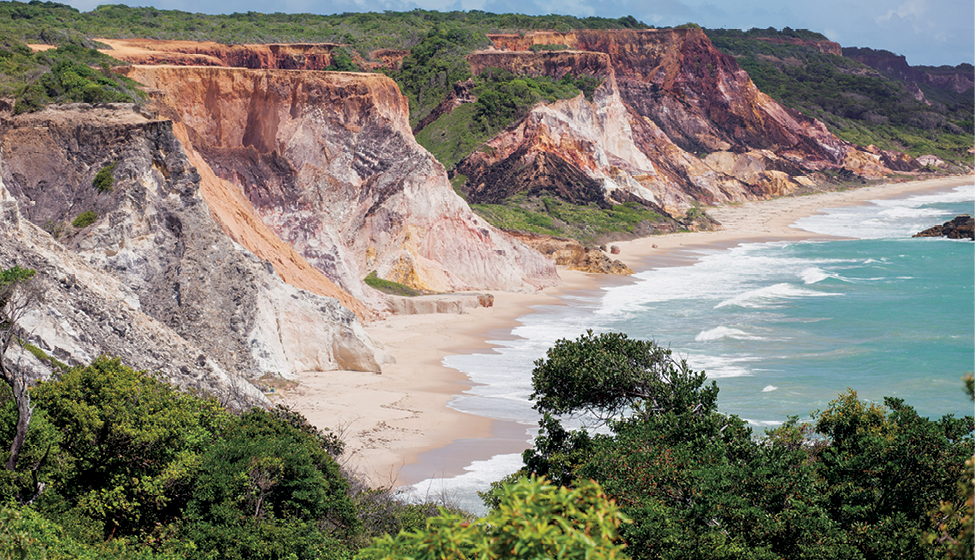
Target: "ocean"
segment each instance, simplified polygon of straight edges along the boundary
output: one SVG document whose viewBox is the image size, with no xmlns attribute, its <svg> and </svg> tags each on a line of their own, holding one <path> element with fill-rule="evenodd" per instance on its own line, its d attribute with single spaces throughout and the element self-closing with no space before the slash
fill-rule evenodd
<svg viewBox="0 0 975 560">
<path fill-rule="evenodd" d="M 880 402 L 885 397 L 902 398 L 925 417 L 972 414 L 973 408 L 963 391 L 961 377 L 975 367 L 975 243 L 937 238 L 913 239 L 910 235 L 964 213 L 973 214 L 975 184 L 947 191 L 833 209 L 799 220 L 794 226 L 814 233 L 847 238 L 827 241 L 744 243 L 729 249 L 703 249 L 682 254 L 688 264 L 641 271 L 626 281 L 594 290 L 562 294 L 563 305 L 537 306 L 511 333 L 499 333 L 492 352 L 447 356 L 443 364 L 466 373 L 476 385 L 450 403 L 458 410 L 526 425 L 526 442 L 536 434 L 538 416 L 530 401 L 532 363 L 560 338 L 574 339 L 587 330 L 624 332 L 631 337 L 657 341 L 719 384 L 719 410 L 745 418 L 758 434 L 794 415 L 804 419 L 850 387 L 863 399 Z M 520 467 L 519 454 L 507 454 L 472 463 L 460 477 L 428 479 L 412 487 L 420 495 L 447 493 L 463 507 L 482 511 L 476 492 Z"/>
</svg>

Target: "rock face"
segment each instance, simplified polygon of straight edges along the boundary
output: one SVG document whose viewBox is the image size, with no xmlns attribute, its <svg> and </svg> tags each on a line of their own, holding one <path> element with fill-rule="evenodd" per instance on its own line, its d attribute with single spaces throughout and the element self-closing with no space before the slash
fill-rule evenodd
<svg viewBox="0 0 975 560">
<path fill-rule="evenodd" d="M 7 268 L 15 265 L 37 271 L 36 282 L 40 282 L 44 292 L 44 300 L 33 308 L 20 323 L 24 340 L 40 348 L 48 355 L 69 365 L 85 364 L 101 354 L 121 357 L 125 363 L 139 369 L 149 370 L 177 385 L 220 395 L 223 403 L 240 407 L 267 402 L 254 386 L 227 372 L 216 360 L 163 324 L 143 312 L 138 294 L 112 275 L 91 266 L 77 253 L 66 248 L 20 214 L 18 202 L 0 182 L 0 267 Z M 39 360 L 32 354 L 13 345 L 2 358 L 16 363 L 34 378 L 47 378 L 51 373 L 50 365 Z"/>
<path fill-rule="evenodd" d="M 3 120 L 1 175 L 12 205 L 15 200 L 24 219 L 11 219 L 2 244 L 19 239 L 25 249 L 8 252 L 4 265 L 41 266 L 43 275 L 68 290 L 96 290 L 109 300 L 123 298 L 128 310 L 147 317 L 110 315 L 121 303 L 109 303 L 105 317 L 90 324 L 73 309 L 80 304 L 64 294 L 57 296 L 65 307 L 52 306 L 46 335 L 37 335 L 40 348 L 61 348 L 53 353 L 61 360 L 79 364 L 102 352 L 120 356 L 134 367 L 173 370 L 158 360 L 175 344 L 193 355 L 191 362 L 224 376 L 258 377 L 268 373 L 290 376 L 300 371 L 345 369 L 379 371 L 388 357 L 365 333 L 355 315 L 337 300 L 296 289 L 280 280 L 272 266 L 233 242 L 220 230 L 200 192 L 200 177 L 177 140 L 170 121 L 146 119 L 130 106 L 93 107 L 78 105 Z M 151 319 L 170 334 L 155 336 L 144 330 L 132 336 L 128 325 Z M 99 170 L 114 164 L 111 190 L 96 190 L 92 181 Z M 67 225 L 83 210 L 97 213 L 96 222 L 81 229 Z M 77 317 L 77 324 L 65 332 L 51 314 Z M 106 337 L 91 337 L 91 326 L 105 324 Z M 36 225 L 58 234 L 57 242 L 42 235 Z M 48 247 L 47 254 L 33 254 L 31 246 Z M 61 281 L 69 276 L 91 280 Z"/>
<path fill-rule="evenodd" d="M 452 190 L 443 167 L 413 139 L 408 122 L 407 103 L 392 80 L 377 74 L 299 72 L 210 68 L 131 67 L 127 75 L 163 92 L 158 100 L 165 114 L 185 129 L 191 152 L 218 178 L 237 187 L 265 225 L 338 286 L 375 308 L 383 307 L 381 296 L 360 282 L 373 269 L 381 277 L 420 289 L 443 292 L 477 289 L 533 290 L 559 282 L 554 266 L 536 252 L 478 219 Z"/>
<path fill-rule="evenodd" d="M 853 47 L 843 49 L 843 56 L 860 62 L 893 78 L 909 84 L 927 84 L 940 89 L 950 90 L 959 93 L 964 93 L 975 86 L 975 68 L 970 64 L 960 64 L 954 68 L 945 66 L 935 68 L 931 67 L 912 67 L 907 61 L 905 56 L 895 54 L 889 51 Z"/>
<path fill-rule="evenodd" d="M 891 154 L 866 152 L 831 135 L 823 124 L 782 106 L 758 90 L 733 58 L 717 51 L 699 28 L 666 30 L 579 30 L 567 33 L 541 32 L 522 35 L 489 35 L 496 49 L 474 53 L 468 58 L 475 73 L 494 66 L 518 73 L 559 78 L 567 72 L 605 77 L 591 102 L 580 97 L 535 108 L 520 122 L 506 130 L 458 165 L 458 171 L 468 177 L 467 189 L 473 201 L 495 202 L 531 188 L 548 190 L 578 202 L 639 200 L 678 216 L 697 203 L 716 204 L 787 194 L 815 182 L 810 176 L 824 170 L 859 178 L 879 178 L 892 169 L 917 168 L 916 162 Z M 573 50 L 529 52 L 531 45 L 566 45 Z"/>
<path fill-rule="evenodd" d="M 946 237 L 952 239 L 967 239 L 975 241 L 975 220 L 972 216 L 966 215 L 961 215 L 941 225 L 937 225 L 914 235 L 913 237 Z"/>
<path fill-rule="evenodd" d="M 515 235 L 526 244 L 534 248 L 549 258 L 559 266 L 563 266 L 569 269 L 590 273 L 620 275 L 626 275 L 633 274 L 633 270 L 620 261 L 609 257 L 599 249 L 584 246 L 574 239 L 560 238 L 529 233 L 516 233 Z"/>
<path fill-rule="evenodd" d="M 167 41 L 148 39 L 96 39 L 111 48 L 100 51 L 119 60 L 135 64 L 191 66 L 214 66 L 303 70 L 321 70 L 332 64 L 332 50 L 340 45 L 328 43 L 258 44 L 227 45 L 213 42 Z"/>
</svg>

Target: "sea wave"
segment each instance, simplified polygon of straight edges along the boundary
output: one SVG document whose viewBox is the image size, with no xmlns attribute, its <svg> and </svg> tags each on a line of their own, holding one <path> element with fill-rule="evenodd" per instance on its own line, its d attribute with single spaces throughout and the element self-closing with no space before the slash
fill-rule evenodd
<svg viewBox="0 0 975 560">
<path fill-rule="evenodd" d="M 836 273 L 826 271 L 818 267 L 810 267 L 803 270 L 799 275 L 805 284 L 814 284 L 830 278 L 843 281 L 847 281 L 847 279 Z"/>
<path fill-rule="evenodd" d="M 820 214 L 803 218 L 794 223 L 795 227 L 816 233 L 864 239 L 907 238 L 917 232 L 943 220 L 952 218 L 955 214 L 945 208 L 931 205 L 955 204 L 975 201 L 975 186 L 965 185 L 944 193 L 916 196 L 904 199 L 889 199 L 873 200 L 870 205 L 829 209 Z"/>
<path fill-rule="evenodd" d="M 739 340 L 761 340 L 762 337 L 750 335 L 747 333 L 738 329 L 721 326 L 712 329 L 703 331 L 694 337 L 696 342 L 708 342 L 727 338 Z"/>
<path fill-rule="evenodd" d="M 698 354 L 688 355 L 688 362 L 692 369 L 705 371 L 708 378 L 713 379 L 737 377 L 749 377 L 754 375 L 748 366 L 748 364 L 757 360 L 757 358 L 749 356 L 731 356 Z"/>
<path fill-rule="evenodd" d="M 748 291 L 725 300 L 716 305 L 714 309 L 730 306 L 735 306 L 745 308 L 765 308 L 777 306 L 783 300 L 811 297 L 843 296 L 843 293 L 824 292 L 798 287 L 788 283 L 779 283 L 772 285 Z"/>
</svg>

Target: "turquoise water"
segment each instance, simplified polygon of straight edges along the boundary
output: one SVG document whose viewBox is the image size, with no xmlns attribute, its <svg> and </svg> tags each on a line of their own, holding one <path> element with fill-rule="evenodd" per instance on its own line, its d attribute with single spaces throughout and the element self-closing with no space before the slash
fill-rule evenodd
<svg viewBox="0 0 975 560">
<path fill-rule="evenodd" d="M 597 332 L 619 331 L 667 346 L 718 383 L 720 410 L 746 418 L 759 432 L 794 415 L 804 418 L 850 387 L 862 398 L 878 401 L 887 396 L 903 398 L 925 416 L 972 414 L 972 406 L 962 391 L 961 377 L 975 368 L 975 243 L 942 239 L 912 239 L 911 234 L 964 213 L 973 213 L 975 186 L 970 185 L 945 192 L 832 210 L 798 221 L 797 227 L 822 234 L 854 238 L 833 241 L 749 243 L 725 250 L 701 251 L 691 265 L 640 271 L 630 283 L 564 296 L 564 306 L 540 306 L 513 331 L 514 339 L 492 341 L 500 347 L 488 354 L 449 356 L 444 363 L 467 373 L 477 385 L 450 405 L 463 411 L 525 423 L 527 435 L 534 434 L 537 418 L 529 400 L 531 365 L 559 338 L 575 338 L 589 328 Z M 437 483 L 448 490 L 464 492 L 497 479 L 521 466 L 517 453 L 474 463 L 466 475 Z"/>
</svg>

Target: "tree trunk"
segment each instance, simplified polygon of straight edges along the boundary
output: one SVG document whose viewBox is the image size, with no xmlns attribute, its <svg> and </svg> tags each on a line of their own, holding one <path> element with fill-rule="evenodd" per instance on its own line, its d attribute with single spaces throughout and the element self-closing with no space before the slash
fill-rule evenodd
<svg viewBox="0 0 975 560">
<path fill-rule="evenodd" d="M 15 470 L 21 449 L 27 435 L 33 409 L 30 403 L 27 383 L 13 375 L 13 379 L 11 385 L 17 407 L 17 421 L 15 435 L 12 442 L 10 450 L 10 457 L 6 465 L 6 469 L 11 471 Z"/>
</svg>

